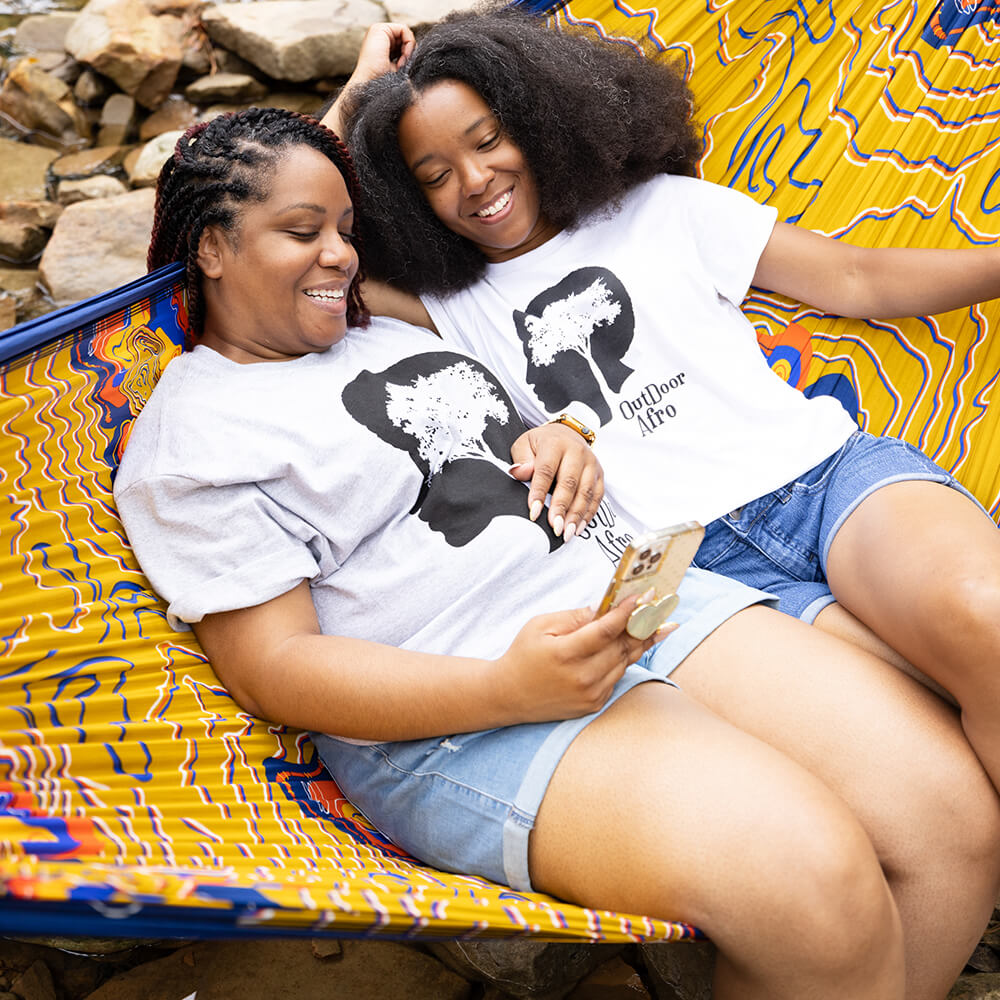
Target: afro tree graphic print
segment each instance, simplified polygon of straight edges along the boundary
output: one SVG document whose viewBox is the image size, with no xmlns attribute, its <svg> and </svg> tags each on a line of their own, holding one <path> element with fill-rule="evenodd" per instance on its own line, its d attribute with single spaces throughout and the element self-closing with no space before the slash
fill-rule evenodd
<svg viewBox="0 0 1000 1000">
<path fill-rule="evenodd" d="M 598 267 L 586 267 L 572 272 L 556 285 L 535 297 L 523 312 L 514 310 L 514 321 L 527 361 L 527 380 L 544 406 L 551 412 L 562 410 L 574 401 L 585 404 L 597 415 L 602 426 L 611 419 L 611 410 L 603 392 L 605 387 L 616 393 L 633 370 L 621 361 L 634 335 L 634 315 L 630 298 L 624 286 L 612 271 Z"/>
<path fill-rule="evenodd" d="M 406 452 L 422 472 L 423 484 L 410 513 L 416 514 L 455 547 L 465 545 L 487 528 L 495 516 L 508 515 L 528 518 L 526 487 L 509 475 L 511 445 L 526 430 L 508 395 L 486 368 L 471 358 L 445 351 L 410 356 L 380 372 L 363 371 L 345 387 L 342 398 L 348 412 L 385 442 Z M 533 523 L 548 537 L 550 552 L 562 542 L 553 534 L 544 517 Z"/>
</svg>

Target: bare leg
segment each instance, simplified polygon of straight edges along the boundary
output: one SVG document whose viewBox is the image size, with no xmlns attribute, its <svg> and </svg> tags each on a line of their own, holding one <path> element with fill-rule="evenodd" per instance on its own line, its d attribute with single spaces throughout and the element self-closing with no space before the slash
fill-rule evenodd
<svg viewBox="0 0 1000 1000">
<path fill-rule="evenodd" d="M 673 688 L 648 683 L 632 690 L 578 736 L 559 764 L 541 807 L 529 849 L 532 880 L 536 888 L 587 905 L 691 921 L 706 931 L 720 949 L 713 996 L 719 1000 L 899 1000 L 903 997 L 904 966 L 899 918 L 872 847 L 861 826 L 839 798 L 805 770 L 769 746 L 736 729 Z"/>
<path fill-rule="evenodd" d="M 813 624 L 829 634 L 845 640 L 878 657 L 914 678 L 947 701 L 957 706 L 957 702 L 950 693 L 934 680 L 915 667 L 898 652 L 890 646 L 855 616 L 839 604 L 835 602 L 826 606 L 814 619 Z"/>
<path fill-rule="evenodd" d="M 878 658 L 783 615 L 758 607 L 739 614 L 700 645 L 674 674 L 686 692 L 732 723 L 797 761 L 843 799 L 871 839 L 896 901 L 904 930 L 908 1000 L 944 998 L 979 939 L 991 913 L 1000 879 L 1000 802 L 963 733 L 956 711 L 927 689 Z"/>
<path fill-rule="evenodd" d="M 827 575 L 836 599 L 915 666 L 941 684 L 960 704 L 964 730 L 996 786 L 1000 788 L 1000 530 L 966 498 L 948 487 L 927 482 L 901 482 L 878 490 L 859 505 L 836 535 L 828 556 Z"/>
</svg>

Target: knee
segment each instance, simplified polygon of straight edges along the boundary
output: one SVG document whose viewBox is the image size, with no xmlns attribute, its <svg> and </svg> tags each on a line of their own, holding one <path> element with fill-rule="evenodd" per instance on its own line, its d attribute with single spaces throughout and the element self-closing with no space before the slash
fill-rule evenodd
<svg viewBox="0 0 1000 1000">
<path fill-rule="evenodd" d="M 798 932 L 799 961 L 809 964 L 817 976 L 847 981 L 865 966 L 871 974 L 898 964 L 902 950 L 902 930 L 894 900 L 871 843 L 859 828 L 819 833 L 790 866 L 788 885 L 789 895 L 785 919 L 793 920 Z"/>
<path fill-rule="evenodd" d="M 940 581 L 940 605 L 937 618 L 959 642 L 967 643 L 969 639 L 986 641 L 986 648 L 1000 652 L 1000 575 L 996 572 L 977 572 L 975 567 L 959 565 L 953 567 L 946 581 Z M 984 648 L 977 643 L 969 647 L 975 655 L 982 655 Z"/>
</svg>

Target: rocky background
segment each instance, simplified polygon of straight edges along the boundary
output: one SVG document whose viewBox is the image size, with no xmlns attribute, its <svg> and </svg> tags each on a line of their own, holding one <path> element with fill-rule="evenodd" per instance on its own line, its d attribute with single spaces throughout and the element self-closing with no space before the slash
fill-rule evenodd
<svg viewBox="0 0 1000 1000">
<path fill-rule="evenodd" d="M 81 10 L 28 15 L 0 38 L 0 329 L 118 286 L 145 273 L 145 250 L 151 226 L 155 181 L 178 136 L 190 125 L 228 110 L 253 105 L 277 106 L 313 113 L 350 73 L 365 30 L 376 21 L 399 20 L 418 27 L 468 3 L 452 0 L 269 0 L 250 3 L 211 3 L 206 0 L 91 0 Z"/>
<path fill-rule="evenodd" d="M 372 22 L 397 19 L 418 27 L 465 3 L 443 0 L 281 0 L 215 4 L 201 0 L 92 0 L 79 11 L 29 15 L 0 33 L 0 330 L 127 282 L 145 273 L 145 253 L 151 226 L 155 180 L 180 133 L 193 123 L 235 108 L 257 104 L 314 112 L 350 75 L 361 38 Z M 554 1000 L 707 1000 L 712 951 L 709 945 L 589 946 L 522 941 L 410 945 L 388 942 L 314 940 L 203 942 L 0 939 L 0 1000 L 241 1000 L 271 997 L 299 1000 L 499 1000 L 508 997 Z M 951 995 L 952 1000 L 1000 1000 L 1000 930 L 992 926 Z"/>
</svg>

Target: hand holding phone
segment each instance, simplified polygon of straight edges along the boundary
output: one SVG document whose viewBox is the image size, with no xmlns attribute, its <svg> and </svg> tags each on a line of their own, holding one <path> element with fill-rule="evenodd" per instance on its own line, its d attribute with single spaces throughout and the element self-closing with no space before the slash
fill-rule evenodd
<svg viewBox="0 0 1000 1000">
<path fill-rule="evenodd" d="M 626 630 L 633 638 L 646 639 L 665 623 L 678 604 L 677 590 L 702 540 L 704 529 L 698 522 L 691 521 L 643 534 L 630 543 L 620 560 L 615 574 L 598 608 L 599 616 L 632 595 L 643 595 L 652 590 L 652 597 L 637 605 L 630 616 Z"/>
</svg>

